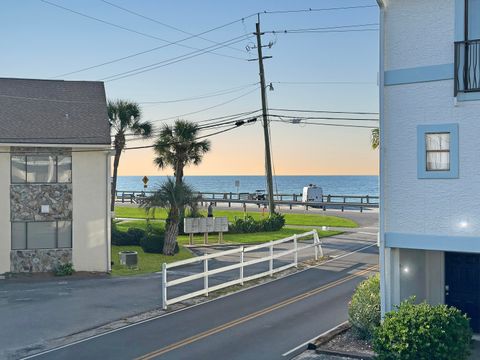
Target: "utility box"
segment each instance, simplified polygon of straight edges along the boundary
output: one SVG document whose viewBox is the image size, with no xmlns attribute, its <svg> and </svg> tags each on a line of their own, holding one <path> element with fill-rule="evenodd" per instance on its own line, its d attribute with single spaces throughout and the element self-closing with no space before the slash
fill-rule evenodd
<svg viewBox="0 0 480 360">
<path fill-rule="evenodd" d="M 317 186 L 313 184 L 309 184 L 309 185 L 303 188 L 302 198 L 302 202 L 322 202 L 323 200 L 323 192 L 322 188 Z"/>
<path fill-rule="evenodd" d="M 120 264 L 129 267 L 137 267 L 138 263 L 138 253 L 135 251 L 121 251 L 123 252 L 119 252 Z"/>
</svg>

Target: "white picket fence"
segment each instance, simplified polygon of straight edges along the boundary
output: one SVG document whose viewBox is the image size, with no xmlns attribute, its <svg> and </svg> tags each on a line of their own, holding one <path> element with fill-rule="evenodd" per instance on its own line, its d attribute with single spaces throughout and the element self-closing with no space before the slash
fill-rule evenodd
<svg viewBox="0 0 480 360">
<path fill-rule="evenodd" d="M 203 295 L 207 296 L 211 292 L 234 285 L 241 284 L 245 282 L 266 276 L 272 276 L 276 273 L 294 267 L 298 267 L 298 253 L 307 249 L 314 249 L 314 256 L 315 260 L 323 256 L 323 251 L 319 237 L 316 229 L 312 231 L 300 234 L 296 234 L 290 237 L 258 245 L 250 246 L 244 246 L 233 249 L 205 255 L 185 260 L 169 263 L 163 263 L 162 268 L 162 297 L 163 309 L 167 310 L 167 306 L 176 303 L 192 298 Z M 168 270 L 174 268 L 203 261 L 203 271 L 199 273 L 178 278 L 168 281 Z M 174 298 L 168 299 L 168 288 L 203 278 L 203 288 Z M 239 278 L 209 287 L 209 277 L 224 272 L 239 269 Z M 209 261 L 234 254 L 239 254 L 238 262 L 218 268 L 209 270 Z M 269 270 L 244 277 L 244 271 L 245 267 L 260 263 L 269 261 Z M 269 249 L 268 255 L 250 260 L 245 261 L 245 254 L 257 250 L 266 248 Z M 274 260 L 283 258 L 293 253 L 293 261 L 285 265 L 274 268 Z M 274 251 L 274 247 L 282 244 L 292 243 L 294 248 L 277 252 Z M 313 243 L 305 245 L 299 246 L 299 239 L 305 238 L 313 236 Z"/>
</svg>

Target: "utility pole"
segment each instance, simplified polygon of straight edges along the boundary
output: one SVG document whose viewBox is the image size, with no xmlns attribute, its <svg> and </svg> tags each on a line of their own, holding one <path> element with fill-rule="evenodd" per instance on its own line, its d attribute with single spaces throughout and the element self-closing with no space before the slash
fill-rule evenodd
<svg viewBox="0 0 480 360">
<path fill-rule="evenodd" d="M 272 167 L 270 143 L 269 127 L 267 110 L 265 77 L 263 61 L 261 37 L 262 34 L 260 28 L 260 16 L 258 16 L 258 21 L 256 24 L 256 32 L 258 57 L 259 67 L 260 85 L 261 89 L 262 111 L 264 133 L 265 151 L 265 162 L 267 182 L 267 195 L 270 215 L 275 214 L 275 206 L 273 197 L 274 193 L 273 188 L 273 182 Z M 264 58 L 270 58 L 269 56 Z"/>
</svg>

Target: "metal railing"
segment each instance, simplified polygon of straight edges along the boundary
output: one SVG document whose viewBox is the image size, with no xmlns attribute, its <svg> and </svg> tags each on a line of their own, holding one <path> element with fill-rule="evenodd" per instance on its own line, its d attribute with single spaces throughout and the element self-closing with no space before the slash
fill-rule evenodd
<svg viewBox="0 0 480 360">
<path fill-rule="evenodd" d="M 250 246 L 244 246 L 233 249 L 205 255 L 190 259 L 169 263 L 162 263 L 162 301 L 163 309 L 167 309 L 168 305 L 176 303 L 202 295 L 208 296 L 211 292 L 239 284 L 243 286 L 245 282 L 267 276 L 272 276 L 276 273 L 286 270 L 293 267 L 298 267 L 298 252 L 308 249 L 313 248 L 315 260 L 323 256 L 323 251 L 319 237 L 316 229 L 312 231 L 258 245 Z M 186 294 L 169 299 L 167 290 L 173 286 L 193 281 L 199 279 L 203 279 L 203 284 L 202 289 L 190 292 Z M 203 262 L 203 271 L 195 274 L 181 277 L 172 280 L 168 280 L 168 270 L 173 268 Z M 238 269 L 238 278 L 212 286 L 209 284 L 210 276 Z M 212 269 L 209 268 L 209 261 L 236 254 L 238 254 L 238 260 L 231 264 Z M 268 269 L 245 277 L 244 269 L 249 266 L 265 262 L 268 262 Z M 268 255 L 246 261 L 245 254 L 254 251 L 268 248 Z M 274 260 L 283 258 L 293 253 L 293 260 L 285 265 L 274 267 Z M 275 246 L 292 242 L 292 249 L 284 250 L 275 253 Z M 299 247 L 299 239 L 313 236 L 313 243 Z"/>
<path fill-rule="evenodd" d="M 480 92 L 480 39 L 476 40 L 462 41 L 455 42 L 455 62 L 454 66 L 455 70 L 455 86 L 454 84 L 455 97 L 460 92 Z"/>
<path fill-rule="evenodd" d="M 302 202 L 302 194 L 274 194 L 274 200 L 276 205 L 285 205 L 290 207 L 290 209 L 294 206 L 317 207 L 325 210 L 328 208 L 334 209 L 357 208 L 361 211 L 365 208 L 377 208 L 379 197 L 367 195 L 323 195 L 321 202 Z M 255 199 L 253 193 L 213 192 L 198 192 L 199 200 L 201 204 L 212 202 L 217 203 L 226 203 L 229 207 L 233 204 L 254 204 L 259 207 L 268 203 L 267 199 Z M 116 191 L 116 201 L 122 203 L 128 203 L 141 204 L 145 197 L 153 194 L 153 191 Z"/>
</svg>

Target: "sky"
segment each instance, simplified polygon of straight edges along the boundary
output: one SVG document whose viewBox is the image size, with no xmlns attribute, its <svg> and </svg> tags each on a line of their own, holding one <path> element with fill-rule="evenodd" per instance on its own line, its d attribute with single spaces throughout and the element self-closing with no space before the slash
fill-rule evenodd
<svg viewBox="0 0 480 360">
<path fill-rule="evenodd" d="M 375 0 L 244 0 L 240 1 L 200 0 L 159 1 L 155 0 L 107 0 L 115 4 L 145 17 L 126 12 L 101 0 L 2 0 L 0 4 L 0 21 L 1 37 L 0 77 L 104 81 L 108 99 L 123 99 L 138 102 L 142 109 L 142 119 L 150 121 L 158 128 L 179 118 L 196 122 L 261 109 L 258 61 L 249 61 L 257 58 L 253 34 L 257 20 L 256 12 L 260 14 L 263 44 L 273 43 L 271 48 L 263 48 L 264 55 L 273 57 L 264 61 L 266 84 L 272 83 L 274 91 L 267 91 L 269 109 L 284 109 L 353 112 L 378 112 L 378 31 L 349 31 L 348 25 L 363 25 L 354 29 L 378 29 L 378 11 Z M 374 175 L 378 173 L 378 152 L 370 148 L 370 129 L 319 125 L 328 121 L 316 119 L 307 120 L 316 124 L 291 124 L 291 118 L 272 118 L 280 121 L 271 122 L 272 156 L 276 175 Z M 261 175 L 265 173 L 263 130 L 259 118 L 258 122 L 210 137 L 212 147 L 200 165 L 187 168 L 186 175 Z M 124 151 L 119 169 L 119 175 L 171 175 L 173 170 L 156 168 L 153 162 L 154 152 L 150 149 Z M 327 28 L 337 27 L 334 32 L 283 33 L 283 30 Z M 323 9 L 366 5 L 373 7 L 279 13 L 268 12 L 283 10 Z M 376 121 L 364 122 L 330 120 L 330 123 L 376 126 Z M 152 140 L 128 141 L 127 147 L 150 145 Z M 215 43 L 222 43 L 234 38 L 237 43 L 215 49 Z M 191 36 L 229 23 L 233 23 L 202 35 L 203 39 Z M 276 111 L 280 115 L 306 115 L 302 113 Z M 192 38 L 170 46 L 166 41 L 174 42 L 188 37 Z M 187 53 L 200 55 L 179 61 Z M 98 66 L 127 56 L 124 60 Z M 201 135 L 207 135 L 214 130 L 203 130 Z M 126 73 L 124 79 L 111 76 Z M 68 11 L 51 4 L 56 4 L 76 12 Z M 146 67 L 153 64 L 162 65 L 156 68 Z M 199 49 L 213 50 L 195 53 Z"/>
</svg>

